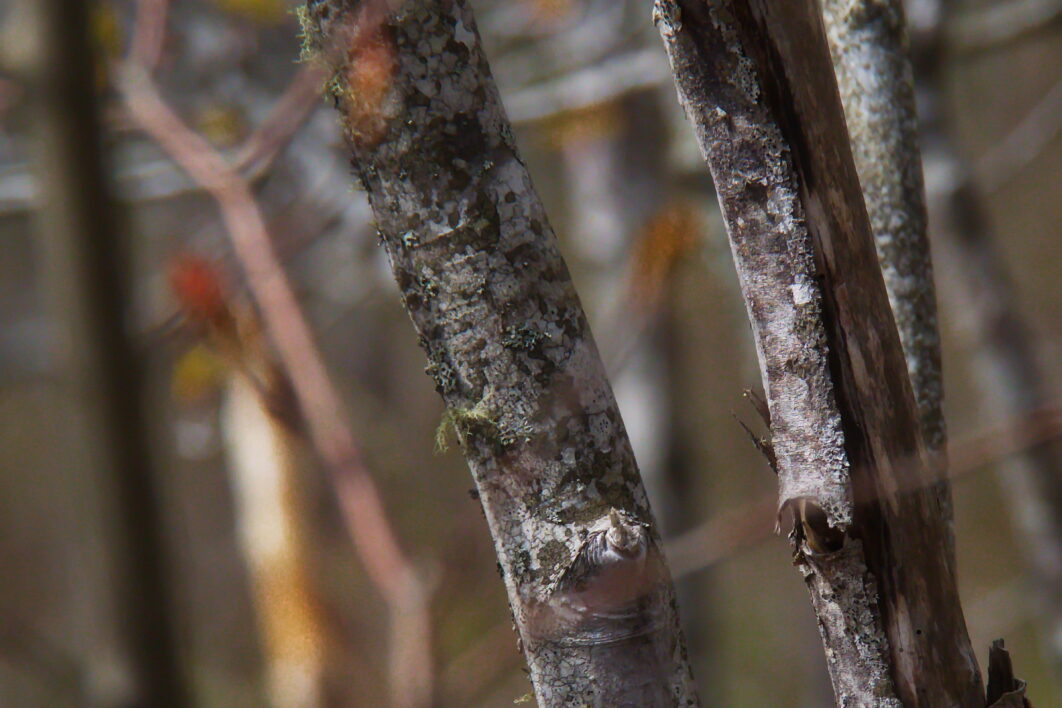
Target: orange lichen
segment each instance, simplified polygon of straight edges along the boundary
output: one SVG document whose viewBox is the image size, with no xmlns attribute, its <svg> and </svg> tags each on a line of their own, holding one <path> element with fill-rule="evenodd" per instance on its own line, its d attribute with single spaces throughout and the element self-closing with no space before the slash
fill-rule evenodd
<svg viewBox="0 0 1062 708">
<path fill-rule="evenodd" d="M 394 49 L 382 30 L 378 27 L 361 27 L 356 33 L 348 51 L 345 73 L 345 89 L 343 93 L 343 105 L 351 138 L 361 145 L 373 145 L 382 138 L 387 124 L 383 109 L 392 82 L 395 69 Z"/>
</svg>

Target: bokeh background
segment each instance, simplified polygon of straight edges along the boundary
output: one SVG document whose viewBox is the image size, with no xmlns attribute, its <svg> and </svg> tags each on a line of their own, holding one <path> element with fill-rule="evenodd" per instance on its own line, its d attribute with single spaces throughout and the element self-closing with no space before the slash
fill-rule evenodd
<svg viewBox="0 0 1062 708">
<path fill-rule="evenodd" d="M 144 374 L 145 421 L 160 497 L 166 572 L 179 654 L 194 703 L 203 706 L 507 706 L 530 692 L 484 520 L 458 447 L 436 444 L 443 411 L 378 242 L 366 200 L 354 187 L 334 112 L 316 93 L 323 80 L 299 59 L 298 23 L 289 0 L 96 0 L 87 27 L 98 66 L 92 71 L 119 237 L 128 257 L 126 317 Z M 709 177 L 678 106 L 648 2 L 621 0 L 475 0 L 480 31 L 525 158 L 559 237 L 611 376 L 658 519 L 668 538 L 695 672 L 706 704 L 732 706 L 826 707 L 833 701 L 813 614 L 784 539 L 770 532 L 774 477 L 737 420 L 757 429 L 757 416 L 742 392 L 760 386 L 751 338 Z M 961 587 L 969 628 L 983 667 L 990 639 L 1004 636 L 1035 706 L 1062 706 L 1062 685 L 1050 667 L 1045 618 L 1011 486 L 1017 457 L 1035 443 L 1062 488 L 1062 456 L 1055 454 L 1062 359 L 1062 12 L 1056 2 L 961 0 L 937 17 L 930 1 L 910 4 L 916 43 L 931 35 L 945 46 L 931 68 L 946 117 L 943 128 L 975 192 L 973 219 L 989 237 L 1013 305 L 1004 315 L 1040 370 L 1039 395 L 1024 418 L 996 396 L 979 327 L 983 300 L 1006 302 L 947 247 L 937 252 Z M 61 333 L 65 302 L 51 290 L 38 212 L 50 173 L 41 169 L 40 102 L 25 66 L 48 55 L 48 41 L 35 43 L 21 0 L 0 2 L 0 656 L 0 704 L 7 706 L 121 705 L 130 683 L 119 630 L 127 606 L 115 590 L 114 483 L 83 460 L 94 428 L 66 365 L 79 341 Z M 380 508 L 419 580 L 421 595 L 397 600 L 366 568 L 366 552 L 354 546 L 324 464 L 284 418 L 284 391 L 216 200 L 130 108 L 130 65 L 147 57 L 151 91 L 249 186 L 349 418 L 349 429 L 380 495 Z M 283 685 L 298 685 L 300 665 L 324 687 L 315 703 L 285 702 Z M 277 469 L 272 481 L 240 475 L 241 462 L 256 451 L 259 468 Z M 394 647 L 412 641 L 427 649 L 403 660 Z"/>
</svg>

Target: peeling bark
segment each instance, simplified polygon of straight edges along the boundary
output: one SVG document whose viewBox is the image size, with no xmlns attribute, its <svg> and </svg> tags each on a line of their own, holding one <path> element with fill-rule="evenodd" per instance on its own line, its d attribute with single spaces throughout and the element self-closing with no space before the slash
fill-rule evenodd
<svg viewBox="0 0 1062 708">
<path fill-rule="evenodd" d="M 752 325 L 768 402 L 780 485 L 779 510 L 791 510 L 798 519 L 793 536 L 797 563 L 806 577 L 818 618 L 839 706 L 983 706 L 979 673 L 968 638 L 956 588 L 945 510 L 932 487 L 937 479 L 928 461 L 903 352 L 886 294 L 850 148 L 825 37 L 815 0 L 656 0 L 656 20 L 669 52 L 680 96 L 714 178 Z"/>
<path fill-rule="evenodd" d="M 334 0 L 307 3 L 305 16 L 309 47 L 336 71 L 331 88 L 353 156 L 354 172 L 368 194 L 404 302 L 430 361 L 427 370 L 444 400 L 472 471 L 491 532 L 538 701 L 543 706 L 697 706 L 674 605 L 674 593 L 637 467 L 598 353 L 551 228 L 518 153 L 478 37 L 471 11 L 464 0 L 410 0 L 393 12 L 383 4 Z"/>
</svg>

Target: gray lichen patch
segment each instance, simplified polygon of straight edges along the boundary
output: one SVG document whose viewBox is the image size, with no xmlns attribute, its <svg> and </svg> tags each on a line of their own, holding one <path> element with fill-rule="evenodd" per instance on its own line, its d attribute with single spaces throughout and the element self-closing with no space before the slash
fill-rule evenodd
<svg viewBox="0 0 1062 708">
<path fill-rule="evenodd" d="M 310 45 L 335 69 L 335 98 L 353 156 L 352 167 L 368 196 L 406 308 L 428 356 L 427 370 L 448 407 L 440 430 L 455 429 L 470 466 L 494 540 L 517 626 L 526 639 L 534 611 L 581 548 L 589 528 L 613 507 L 645 527 L 649 546 L 659 546 L 637 467 L 605 373 L 550 225 L 518 152 L 479 43 L 471 10 L 464 0 L 409 0 L 393 13 L 370 17 L 360 2 L 332 0 L 308 5 Z M 670 580 L 662 575 L 653 592 L 630 607 L 634 613 L 659 630 L 640 637 L 636 645 L 608 648 L 563 641 L 546 647 L 525 641 L 525 652 L 541 706 L 606 705 L 647 681 L 655 692 L 697 702 L 673 610 Z M 378 114 L 368 114 L 358 81 L 376 91 Z M 617 671 L 632 651 L 639 656 L 640 672 Z M 609 633 L 609 618 L 601 617 L 596 631 Z M 383 90 L 371 82 L 381 74 L 389 79 Z M 369 32 L 373 41 L 358 43 L 361 32 Z"/>
</svg>

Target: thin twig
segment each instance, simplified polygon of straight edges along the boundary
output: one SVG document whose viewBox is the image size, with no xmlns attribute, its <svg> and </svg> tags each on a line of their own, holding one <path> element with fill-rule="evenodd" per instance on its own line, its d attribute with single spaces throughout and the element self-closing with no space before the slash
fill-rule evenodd
<svg viewBox="0 0 1062 708">
<path fill-rule="evenodd" d="M 687 532 L 668 541 L 665 550 L 676 579 L 706 569 L 768 538 L 775 527 L 777 511 L 777 498 L 771 495 L 744 504 L 709 519 Z M 949 453 L 951 460 L 948 478 L 957 479 L 1011 456 L 1062 436 L 1062 407 L 1050 406 L 1035 411 L 1027 417 L 1008 422 L 996 428 L 976 434 L 953 446 Z"/>
<path fill-rule="evenodd" d="M 169 4 L 169 0 L 138 0 L 136 7 L 136 13 L 129 53 L 131 61 L 149 73 L 153 73 L 157 68 L 162 55 Z"/>
<path fill-rule="evenodd" d="M 956 18 L 947 32 L 949 45 L 959 52 L 978 52 L 1005 44 L 1057 22 L 1062 16 L 1062 5 L 1055 0 L 1010 0 L 1005 2 L 989 3 L 963 13 Z"/>
<path fill-rule="evenodd" d="M 266 172 L 277 156 L 301 126 L 311 115 L 318 102 L 325 74 L 318 65 L 307 63 L 298 71 L 270 113 L 258 128 L 251 133 L 237 151 L 232 164 L 237 171 L 250 174 L 252 179 Z"/>
<path fill-rule="evenodd" d="M 214 198 L 268 332 L 291 381 L 313 445 L 329 470 L 353 544 L 373 584 L 391 609 L 392 659 L 402 661 L 401 666 L 392 665 L 392 690 L 396 706 L 426 705 L 432 690 L 428 595 L 416 570 L 404 554 L 384 510 L 381 496 L 365 465 L 350 429 L 347 415 L 331 381 L 267 231 L 264 217 L 245 179 L 203 137 L 189 128 L 162 98 L 146 69 L 132 61 L 123 69 L 121 87 L 127 109 L 139 127 L 152 138 L 187 174 Z"/>
</svg>

